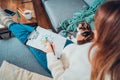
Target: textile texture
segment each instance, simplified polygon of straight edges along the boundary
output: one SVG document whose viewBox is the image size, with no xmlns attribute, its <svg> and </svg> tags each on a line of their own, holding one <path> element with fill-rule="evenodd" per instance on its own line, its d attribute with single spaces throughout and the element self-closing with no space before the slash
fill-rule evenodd
<svg viewBox="0 0 120 80">
<path fill-rule="evenodd" d="M 61 31 L 63 34 L 63 36 L 66 36 L 66 33 L 69 32 L 76 32 L 78 24 L 82 21 L 84 21 L 88 22 L 91 26 L 92 29 L 94 29 L 94 16 L 97 9 L 100 5 L 106 1 L 107 0 L 96 0 L 89 6 L 91 7 L 87 7 L 86 10 L 81 10 L 73 14 L 73 17 L 69 19 L 67 19 L 59 23 L 59 25 L 62 29 L 62 31 Z"/>
</svg>

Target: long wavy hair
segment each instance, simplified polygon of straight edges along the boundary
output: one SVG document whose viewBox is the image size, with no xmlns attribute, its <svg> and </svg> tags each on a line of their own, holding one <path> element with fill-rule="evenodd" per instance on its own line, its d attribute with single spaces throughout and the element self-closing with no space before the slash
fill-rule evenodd
<svg viewBox="0 0 120 80">
<path fill-rule="evenodd" d="M 106 76 L 108 75 L 110 76 L 110 80 L 120 80 L 120 2 L 119 0 L 109 1 L 100 6 L 96 12 L 95 19 L 95 23 L 94 23 L 97 35 L 97 39 L 93 45 L 91 47 L 89 53 L 89 57 L 91 61 L 92 67 L 91 76 L 91 80 L 105 80 Z M 90 55 L 91 55 L 90 53 L 93 48 L 94 47 L 97 46 L 97 49 L 91 59 Z"/>
</svg>

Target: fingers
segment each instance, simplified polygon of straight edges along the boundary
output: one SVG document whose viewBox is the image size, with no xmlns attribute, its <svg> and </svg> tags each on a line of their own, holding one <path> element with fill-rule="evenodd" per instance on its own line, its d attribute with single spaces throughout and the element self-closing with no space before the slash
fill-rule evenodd
<svg viewBox="0 0 120 80">
<path fill-rule="evenodd" d="M 52 52 L 53 54 L 54 50 L 53 52 L 54 46 L 54 44 L 49 42 L 47 42 L 46 45 L 46 53 L 51 53 Z"/>
<path fill-rule="evenodd" d="M 47 45 L 47 46 L 51 46 L 52 45 L 54 49 L 55 47 L 55 46 L 53 42 L 49 42 L 48 40 Z"/>
</svg>

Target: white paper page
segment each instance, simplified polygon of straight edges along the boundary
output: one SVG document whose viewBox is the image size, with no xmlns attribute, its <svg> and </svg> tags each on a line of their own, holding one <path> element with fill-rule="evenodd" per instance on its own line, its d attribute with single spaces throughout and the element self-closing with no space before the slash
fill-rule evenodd
<svg viewBox="0 0 120 80">
<path fill-rule="evenodd" d="M 33 31 L 28 39 L 27 43 L 26 44 L 35 48 L 39 49 L 43 51 L 45 51 L 46 43 L 44 42 L 46 39 L 47 37 L 48 41 L 53 42 L 53 43 L 55 46 L 55 50 L 54 50 L 57 57 L 60 57 L 63 49 L 66 42 L 66 38 L 62 37 L 62 36 L 55 33 L 47 30 L 43 28 L 39 27 L 38 28 L 37 26 L 36 31 Z"/>
</svg>

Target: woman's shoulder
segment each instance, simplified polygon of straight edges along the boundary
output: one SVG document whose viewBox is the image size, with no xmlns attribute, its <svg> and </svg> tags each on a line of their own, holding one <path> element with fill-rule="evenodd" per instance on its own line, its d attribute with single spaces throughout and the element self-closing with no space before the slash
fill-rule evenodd
<svg viewBox="0 0 120 80">
<path fill-rule="evenodd" d="M 88 43 L 80 45 L 74 44 L 75 43 L 67 45 L 64 49 L 63 51 L 66 51 L 64 52 L 69 51 L 75 51 L 77 49 L 81 49 L 86 50 L 84 49 L 89 49 L 90 47 L 93 43 L 91 42 Z"/>
<path fill-rule="evenodd" d="M 84 47 L 89 47 L 94 43 L 92 42 L 88 42 L 90 43 L 86 43 L 81 45 L 75 44 L 73 43 L 66 46 L 65 48 L 71 48 Z"/>
</svg>

